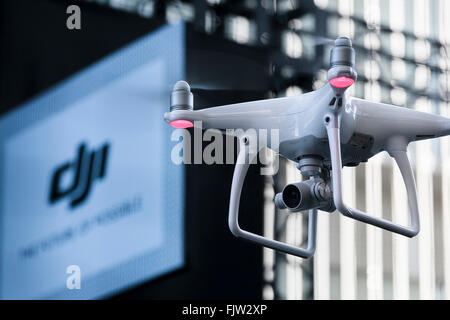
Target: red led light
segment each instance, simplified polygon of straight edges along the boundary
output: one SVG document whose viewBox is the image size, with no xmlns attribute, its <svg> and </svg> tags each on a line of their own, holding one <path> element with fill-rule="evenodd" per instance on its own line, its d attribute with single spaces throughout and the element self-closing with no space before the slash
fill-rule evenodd
<svg viewBox="0 0 450 320">
<path fill-rule="evenodd" d="M 188 120 L 174 120 L 169 123 L 172 127 L 177 128 L 183 128 L 181 129 L 189 128 L 194 126 L 192 122 Z"/>
<path fill-rule="evenodd" d="M 345 88 L 349 87 L 354 84 L 355 80 L 351 78 L 343 76 L 342 76 L 331 79 L 330 81 L 329 81 L 332 86 L 336 88 Z"/>
</svg>

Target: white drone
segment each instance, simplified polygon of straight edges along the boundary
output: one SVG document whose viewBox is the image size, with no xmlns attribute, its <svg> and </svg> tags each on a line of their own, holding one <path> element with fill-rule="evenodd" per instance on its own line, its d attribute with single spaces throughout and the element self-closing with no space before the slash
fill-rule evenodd
<svg viewBox="0 0 450 320">
<path fill-rule="evenodd" d="M 192 126 L 192 121 L 201 120 L 204 128 L 229 129 L 244 129 L 240 131 L 234 131 L 240 142 L 240 149 L 232 181 L 229 211 L 229 228 L 234 235 L 273 249 L 304 258 L 310 258 L 315 252 L 317 217 L 317 209 L 332 212 L 336 209 L 345 216 L 409 237 L 415 237 L 420 229 L 416 187 L 413 172 L 407 154 L 407 147 L 410 142 L 450 135 L 450 119 L 444 117 L 386 104 L 372 102 L 347 96 L 346 89 L 355 82 L 357 75 L 354 69 L 355 54 L 351 40 L 345 37 L 339 37 L 335 42 L 331 54 L 331 66 L 328 72 L 328 83 L 318 90 L 297 96 L 255 101 L 209 108 L 197 111 L 193 111 L 193 97 L 188 84 L 183 81 L 177 82 L 172 92 L 170 112 L 164 114 L 165 120 L 174 127 L 185 127 Z M 308 235 L 308 245 L 305 249 L 267 238 L 241 229 L 238 222 L 238 211 L 241 192 L 250 161 L 255 154 L 249 151 L 249 140 L 244 131 L 251 128 L 279 129 L 279 154 L 297 163 L 298 168 L 307 180 L 285 186 L 282 192 L 275 196 L 275 203 L 278 208 L 288 209 L 293 212 L 309 210 Z M 386 150 L 395 160 L 400 170 L 407 190 L 410 212 L 410 226 L 403 226 L 371 215 L 350 207 L 344 203 L 342 185 L 342 167 L 357 165 Z M 271 148 L 270 138 L 266 147 Z"/>
</svg>

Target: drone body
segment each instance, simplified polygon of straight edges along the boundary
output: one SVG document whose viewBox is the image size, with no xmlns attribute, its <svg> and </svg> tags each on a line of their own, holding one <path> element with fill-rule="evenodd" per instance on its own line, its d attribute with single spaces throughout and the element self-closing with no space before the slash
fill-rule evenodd
<svg viewBox="0 0 450 320">
<path fill-rule="evenodd" d="M 176 110 L 166 114 L 165 119 L 169 122 L 179 120 L 202 121 L 202 127 L 206 129 L 212 128 L 221 129 L 239 128 L 245 131 L 249 129 L 279 129 L 280 139 L 279 153 L 286 158 L 296 162 L 304 155 L 320 155 L 328 164 L 330 161 L 327 131 L 323 123 L 333 101 L 341 99 L 343 111 L 341 115 L 341 138 L 342 148 L 349 151 L 344 153 L 343 165 L 354 165 L 364 162 L 381 151 L 385 151 L 392 137 L 401 136 L 409 142 L 442 136 L 450 134 L 450 119 L 401 107 L 378 103 L 374 103 L 361 99 L 346 97 L 335 99 L 335 93 L 329 83 L 319 90 L 297 96 L 235 104 L 205 109 L 197 111 L 183 110 Z M 271 147 L 269 139 L 268 147 Z"/>
<path fill-rule="evenodd" d="M 315 248 L 317 209 L 331 212 L 336 209 L 346 216 L 410 237 L 415 236 L 420 230 L 415 180 L 406 152 L 409 142 L 450 135 L 450 119 L 405 108 L 348 97 L 345 91 L 356 79 L 354 68 L 354 51 L 349 38 L 339 37 L 331 53 L 331 67 L 328 73 L 328 83 L 318 90 L 297 96 L 256 101 L 229 105 L 193 111 L 193 98 L 188 84 L 180 81 L 175 85 L 171 99 L 171 111 L 165 114 L 165 121 L 176 127 L 190 127 L 193 121 L 202 121 L 203 128 L 228 129 L 244 129 L 235 132 L 240 140 L 240 151 L 234 173 L 231 193 L 229 215 L 229 226 L 233 234 L 268 247 L 306 258 L 312 257 Z M 247 129 L 262 130 L 271 130 L 275 129 L 279 131 L 279 146 L 269 139 L 266 146 L 276 151 L 285 158 L 297 162 L 297 166 L 307 180 L 299 183 L 288 185 L 274 199 L 278 208 L 286 208 L 293 212 L 309 210 L 308 248 L 304 249 L 260 236 L 241 229 L 238 223 L 239 200 L 243 183 L 250 161 L 256 154 L 249 146 L 249 137 L 246 133 Z M 349 207 L 343 202 L 342 177 L 342 166 L 355 166 L 386 150 L 396 160 L 401 172 L 407 189 L 410 211 L 410 227 L 402 226 Z M 258 151 L 265 145 L 258 144 Z"/>
</svg>

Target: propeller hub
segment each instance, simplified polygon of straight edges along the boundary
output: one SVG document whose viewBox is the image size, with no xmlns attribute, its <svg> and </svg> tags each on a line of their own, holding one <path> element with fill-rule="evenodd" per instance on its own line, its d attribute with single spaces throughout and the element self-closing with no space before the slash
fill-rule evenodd
<svg viewBox="0 0 450 320">
<path fill-rule="evenodd" d="M 355 62 L 355 52 L 350 39 L 346 37 L 340 37 L 335 40 L 334 46 L 330 54 L 330 68 L 327 75 L 330 83 L 335 89 L 345 89 L 351 86 L 355 81 L 357 77 L 357 74 L 354 68 Z"/>
<path fill-rule="evenodd" d="M 193 110 L 193 95 L 187 82 L 182 80 L 177 82 L 174 86 L 171 94 L 170 105 L 170 111 L 181 110 Z"/>
<path fill-rule="evenodd" d="M 340 37 L 335 40 L 334 46 L 330 54 L 330 63 L 331 67 L 344 65 L 347 66 L 354 67 L 355 63 L 355 52 L 352 46 L 352 42 L 349 38 L 345 37 Z"/>
</svg>

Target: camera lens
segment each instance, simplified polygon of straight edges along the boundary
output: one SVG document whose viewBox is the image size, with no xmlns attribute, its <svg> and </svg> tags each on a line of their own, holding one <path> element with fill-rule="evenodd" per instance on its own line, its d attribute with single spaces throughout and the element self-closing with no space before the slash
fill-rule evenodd
<svg viewBox="0 0 450 320">
<path fill-rule="evenodd" d="M 293 209 L 298 207 L 301 201 L 301 194 L 298 188 L 293 185 L 287 185 L 284 189 L 282 194 L 283 200 L 287 207 Z"/>
</svg>

